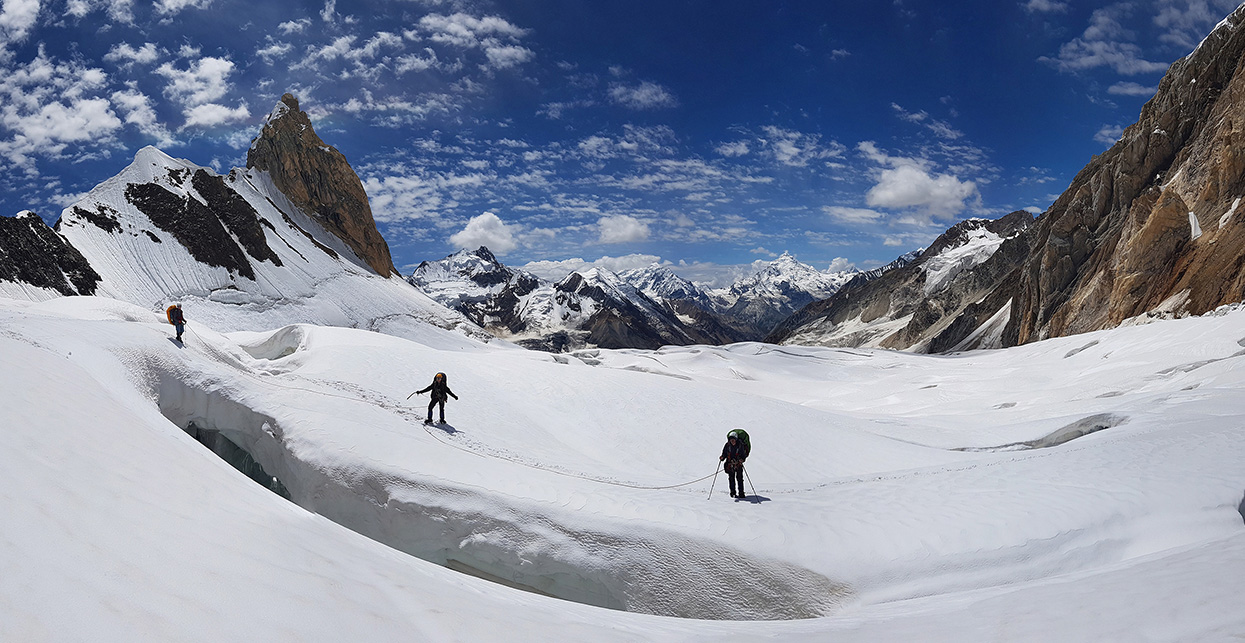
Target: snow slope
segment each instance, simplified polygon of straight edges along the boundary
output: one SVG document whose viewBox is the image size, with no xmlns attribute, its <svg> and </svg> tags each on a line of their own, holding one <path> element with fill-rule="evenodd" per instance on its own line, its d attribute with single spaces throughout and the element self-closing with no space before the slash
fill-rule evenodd
<svg viewBox="0 0 1245 643">
<path fill-rule="evenodd" d="M 224 176 L 182 159 L 175 159 L 151 146 L 139 150 L 130 166 L 99 185 L 62 213 L 58 230 L 103 278 L 96 294 L 148 307 L 182 301 L 188 318 L 219 327 L 263 330 L 297 322 L 365 328 L 395 334 L 422 333 L 421 326 L 457 327 L 478 338 L 488 337 L 459 314 L 442 306 L 398 277 L 382 278 L 367 269 L 346 245 L 302 212 L 274 187 L 265 172 L 236 169 Z M 248 277 L 232 267 L 207 264 L 135 203 L 134 185 L 176 202 L 212 203 L 198 188 L 199 172 L 229 198 L 254 210 L 243 215 L 262 236 L 254 242 L 273 254 L 259 257 L 249 246 L 245 255 L 238 255 L 254 274 Z M 222 230 L 223 239 L 246 245 L 236 230 Z M 202 218 L 210 224 L 220 212 Z M 192 236 L 204 236 L 200 228 Z"/>
<path fill-rule="evenodd" d="M 0 498 L 0 640 L 525 640 L 660 641 L 783 640 L 1225 640 L 1245 633 L 1239 595 L 1245 588 L 1245 354 L 1242 310 L 1053 340 L 1002 351 L 943 356 L 757 344 L 548 354 L 484 345 L 431 326 L 411 340 L 353 329 L 299 325 L 222 333 L 192 319 L 185 346 L 176 345 L 158 311 L 104 298 L 62 298 L 38 303 L 0 300 Z M 288 488 L 293 504 L 245 478 L 182 430 L 192 425 L 233 439 Z M 714 470 L 725 432 L 735 425 L 752 434 L 748 500 L 731 500 Z M 450 374 L 449 426 L 422 426 L 426 397 L 405 398 L 439 371 Z M 244 315 L 226 330 L 253 323 Z"/>
</svg>

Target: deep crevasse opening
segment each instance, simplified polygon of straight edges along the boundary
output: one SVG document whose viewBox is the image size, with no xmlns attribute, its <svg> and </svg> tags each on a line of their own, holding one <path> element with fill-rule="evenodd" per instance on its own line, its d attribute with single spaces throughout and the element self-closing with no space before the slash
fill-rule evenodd
<svg viewBox="0 0 1245 643">
<path fill-rule="evenodd" d="M 404 478 L 369 468 L 325 469 L 298 458 L 285 442 L 281 425 L 272 417 L 229 398 L 224 392 L 203 390 L 169 375 L 161 379 L 158 395 L 161 413 L 240 471 L 302 507 L 400 551 L 461 572 L 523 590 L 605 608 L 667 616 L 721 620 L 781 620 L 827 616 L 851 594 L 848 588 L 808 569 L 780 561 L 759 558 L 712 541 L 651 529 L 633 530 L 606 520 L 598 527 L 568 527 L 538 505 L 451 482 Z"/>
</svg>

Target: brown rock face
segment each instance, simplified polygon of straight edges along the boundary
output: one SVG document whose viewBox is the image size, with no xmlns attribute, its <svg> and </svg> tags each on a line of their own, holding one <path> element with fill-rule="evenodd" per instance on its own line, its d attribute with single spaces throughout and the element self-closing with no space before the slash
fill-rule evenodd
<svg viewBox="0 0 1245 643">
<path fill-rule="evenodd" d="M 307 115 L 300 110 L 298 100 L 287 92 L 248 152 L 247 166 L 268 172 L 277 188 L 292 201 L 332 233 L 339 237 L 376 273 L 386 277 L 396 273 L 387 244 L 378 231 L 361 181 L 340 152 L 324 143 L 314 131 Z"/>
<path fill-rule="evenodd" d="M 1239 207 L 1245 194 L 1245 10 L 1242 6 L 1192 54 L 1172 65 L 1153 99 L 1144 107 L 1137 123 L 1127 129 L 1119 142 L 1084 168 L 1054 205 L 1037 222 L 1031 250 L 1020 273 L 1004 343 L 1013 344 L 1113 327 L 1128 318 L 1151 311 L 1201 314 L 1222 304 L 1241 301 L 1245 292 L 1245 208 Z"/>
</svg>

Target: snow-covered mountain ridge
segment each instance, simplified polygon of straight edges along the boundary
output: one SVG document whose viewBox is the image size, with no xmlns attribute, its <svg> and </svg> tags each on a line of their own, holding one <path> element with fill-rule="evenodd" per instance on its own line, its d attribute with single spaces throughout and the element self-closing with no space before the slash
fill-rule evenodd
<svg viewBox="0 0 1245 643">
<path fill-rule="evenodd" d="M 458 313 L 439 304 L 398 277 L 379 277 L 346 240 L 331 232 L 277 189 L 266 171 L 237 168 L 224 175 L 187 160 L 174 158 L 153 147 L 144 147 L 128 167 L 96 187 L 63 211 L 53 230 L 19 218 L 4 227 L 6 257 L 23 247 L 38 246 L 44 259 L 55 259 L 32 275 L 0 267 L 0 295 L 37 300 L 69 294 L 97 294 L 156 309 L 181 301 L 191 322 L 241 324 L 230 328 L 260 330 L 297 322 L 358 327 L 399 334 L 422 335 L 425 325 L 459 329 L 483 341 L 490 337 Z M 269 125 L 293 114 L 281 103 Z M 41 263 L 27 251 L 21 261 L 28 269 Z M 321 195 L 331 190 L 331 183 L 320 184 Z M 98 276 L 93 282 L 86 271 Z"/>
<path fill-rule="evenodd" d="M 698 343 L 721 344 L 760 337 L 769 319 L 780 318 L 793 311 L 796 304 L 825 296 L 859 273 L 855 272 L 823 273 L 786 254 L 728 289 L 708 291 L 674 273 L 669 267 L 657 264 L 616 274 L 601 268 L 572 273 L 557 283 L 543 281 L 531 274 L 505 266 L 485 247 L 472 251 L 462 250 L 437 261 L 423 261 L 407 280 L 440 302 L 506 339 L 534 348 L 557 351 L 587 347 L 642 348 Z"/>
</svg>

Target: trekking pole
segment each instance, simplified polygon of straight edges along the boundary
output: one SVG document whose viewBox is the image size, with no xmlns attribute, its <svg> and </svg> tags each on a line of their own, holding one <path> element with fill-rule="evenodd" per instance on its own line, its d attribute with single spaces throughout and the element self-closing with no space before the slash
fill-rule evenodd
<svg viewBox="0 0 1245 643">
<path fill-rule="evenodd" d="M 715 469 L 715 473 L 707 499 L 711 498 L 713 488 L 716 483 L 716 477 L 718 473 L 721 469 L 720 463 Z"/>
<path fill-rule="evenodd" d="M 416 392 L 412 392 L 406 399 L 407 400 L 409 400 L 415 393 Z"/>
<path fill-rule="evenodd" d="M 752 489 L 753 493 L 753 496 L 757 496 L 755 488 L 752 484 L 750 478 L 747 474 L 746 469 L 741 462 L 740 466 L 744 473 L 749 485 Z"/>
</svg>

